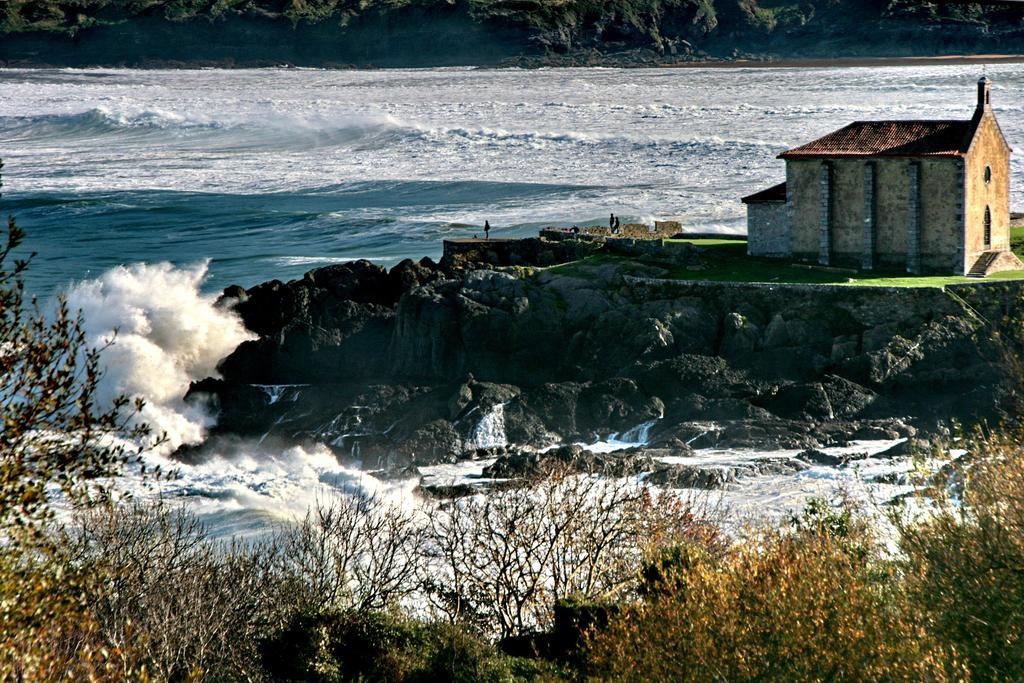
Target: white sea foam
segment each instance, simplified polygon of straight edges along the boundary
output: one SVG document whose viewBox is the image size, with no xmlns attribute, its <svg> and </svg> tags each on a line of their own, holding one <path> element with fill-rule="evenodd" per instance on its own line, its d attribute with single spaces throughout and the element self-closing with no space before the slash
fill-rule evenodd
<svg viewBox="0 0 1024 683">
<path fill-rule="evenodd" d="M 188 187 L 209 191 L 259 193 L 370 179 L 469 179 L 491 182 L 571 183 L 609 188 L 595 199 L 595 218 L 610 203 L 622 215 L 661 215 L 729 201 L 731 219 L 743 217 L 738 197 L 782 177 L 774 152 L 860 118 L 966 118 L 972 110 L 977 66 L 924 65 L 912 67 L 860 69 L 815 69 L 811 78 L 796 77 L 792 69 L 664 69 L 466 70 L 301 71 L 288 69 L 177 71 L 102 70 L 91 72 L 0 71 L 0 140 L 17 134 L 11 156 L 7 171 L 12 182 L 24 177 L 26 189 L 101 190 L 140 188 L 183 189 L 181 166 L 189 168 Z M 1024 66 L 1005 64 L 990 66 L 1001 125 L 1011 140 L 1024 132 L 1020 93 L 1024 83 Z M 47 126 L 57 122 L 98 127 L 95 141 L 77 131 L 70 148 L 23 126 Z M 73 160 L 76 173 L 53 173 Z M 1015 200 L 1024 197 L 1019 183 L 1013 183 Z"/>
<path fill-rule="evenodd" d="M 102 347 L 113 339 L 114 343 L 102 355 L 105 373 L 101 381 L 99 399 L 108 402 L 119 393 L 144 397 L 147 403 L 139 418 L 167 435 L 169 448 L 200 441 L 211 420 L 201 409 L 185 404 L 183 397 L 191 381 L 216 374 L 216 364 L 243 341 L 251 337 L 235 314 L 214 306 L 214 297 L 200 294 L 200 285 L 208 269 L 205 263 L 188 268 L 176 268 L 167 263 L 134 265 L 114 268 L 97 279 L 80 282 L 70 288 L 67 294 L 70 309 L 82 311 L 90 346 Z"/>
<path fill-rule="evenodd" d="M 480 419 L 471 432 L 468 447 L 473 448 L 488 448 L 506 446 L 508 442 L 505 430 L 504 403 L 499 403 L 490 408 Z"/>
<path fill-rule="evenodd" d="M 658 420 L 650 420 L 642 423 L 630 429 L 620 433 L 612 433 L 606 438 L 587 444 L 582 443 L 578 444 L 595 453 L 609 453 L 648 444 L 651 431 L 656 424 Z"/>
<path fill-rule="evenodd" d="M 5 156 L 5 201 L 27 201 L 17 212 L 25 226 L 52 239 L 42 258 L 67 246 L 66 255 L 47 275 L 47 293 L 75 278 L 109 269 L 111 242 L 99 239 L 92 245 L 80 236 L 103 235 L 112 224 L 125 229 L 115 247 L 125 262 L 169 259 L 179 264 L 214 255 L 210 288 L 298 277 L 311 266 L 354 254 L 398 259 L 440 256 L 440 239 L 475 234 L 487 219 L 501 237 L 531 234 L 544 225 L 603 224 L 611 212 L 627 221 L 675 218 L 689 231 L 743 233 L 746 210 L 738 198 L 783 180 L 784 170 L 775 153 L 856 120 L 880 118 L 966 118 L 973 110 L 977 66 L 927 65 L 914 67 L 796 71 L 789 69 L 628 69 L 300 71 L 280 69 L 180 71 L 92 70 L 0 70 L 0 136 Z M 1024 65 L 1005 64 L 989 67 L 995 85 L 994 104 L 1007 139 L 1024 139 Z M 1024 157 L 1012 160 L 1011 203 L 1024 206 Z"/>
<path fill-rule="evenodd" d="M 269 405 L 273 405 L 282 400 L 291 401 L 296 401 L 300 395 L 300 388 L 309 386 L 305 384 L 257 384 L 256 387 L 260 389 L 265 393 Z"/>
<path fill-rule="evenodd" d="M 275 524 L 290 521 L 305 514 L 310 505 L 335 495 L 376 495 L 406 506 L 414 506 L 414 480 L 385 483 L 356 468 L 342 465 L 328 447 L 321 445 L 273 450 L 254 442 L 225 442 L 219 450 L 194 462 L 182 462 L 168 456 L 175 446 L 200 442 L 213 417 L 182 400 L 190 381 L 217 374 L 215 364 L 243 341 L 252 337 L 235 314 L 215 306 L 215 297 L 199 293 L 208 266 L 204 263 L 184 269 L 162 263 L 113 268 L 98 279 L 79 282 L 67 292 L 69 307 L 82 312 L 90 346 L 103 346 L 114 340 L 101 356 L 104 369 L 98 399 L 105 402 L 121 393 L 144 396 L 148 403 L 138 418 L 170 437 L 165 447 L 145 455 L 146 467 L 176 473 L 170 480 L 145 483 L 133 469 L 122 478 L 121 487 L 141 497 L 158 494 L 188 500 L 216 535 L 246 535 L 266 533 Z M 271 403 L 293 400 L 304 385 L 260 385 Z M 493 422 L 481 432 L 483 440 L 498 438 L 499 426 Z"/>
<path fill-rule="evenodd" d="M 306 448 L 296 446 L 277 452 L 246 443 L 233 445 L 223 453 L 211 456 L 196 464 L 187 464 L 154 456 L 148 458 L 150 466 L 159 465 L 166 471 L 176 472 L 176 477 L 160 483 L 156 490 L 163 496 L 188 500 L 216 535 L 256 535 L 265 533 L 276 524 L 288 523 L 302 517 L 310 507 L 338 495 L 377 496 L 410 510 L 418 504 L 412 489 L 419 483 L 413 479 L 384 482 L 356 468 L 339 464 L 333 453 L 323 445 Z M 137 480 L 128 480 L 127 484 L 136 486 L 136 496 L 152 495 L 153 491 L 139 487 Z"/>
</svg>

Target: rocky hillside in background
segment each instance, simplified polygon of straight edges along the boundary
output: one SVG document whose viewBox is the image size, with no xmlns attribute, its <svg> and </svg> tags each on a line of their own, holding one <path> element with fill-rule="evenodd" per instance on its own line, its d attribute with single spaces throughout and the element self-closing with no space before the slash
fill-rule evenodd
<svg viewBox="0 0 1024 683">
<path fill-rule="evenodd" d="M 221 305 L 232 306 L 260 339 L 244 343 L 219 365 L 224 378 L 194 384 L 188 400 L 206 403 L 220 418 L 213 440 L 228 438 L 279 444 L 328 443 L 340 458 L 395 472 L 487 454 L 506 456 L 499 467 L 529 469 L 536 461 L 516 450 L 596 440 L 628 432 L 649 445 L 618 467 L 641 467 L 653 454 L 681 455 L 697 447 L 808 448 L 843 445 L 852 440 L 936 436 L 957 422 L 993 421 L 1018 411 L 1019 370 L 1006 350 L 1017 347 L 1024 313 L 1024 288 L 1018 283 L 966 285 L 956 289 L 714 284 L 665 280 L 662 265 L 605 255 L 545 269 L 526 266 L 453 268 L 428 261 L 401 263 L 390 272 L 364 261 L 316 269 L 300 280 L 226 289 Z M 538 252 L 535 240 L 526 242 L 529 259 L 560 260 L 557 254 Z M 700 250 L 692 246 L 674 257 L 694 266 Z M 550 457 L 586 460 L 594 455 L 555 452 Z"/>
<path fill-rule="evenodd" d="M 921 55 L 959 53 L 1024 52 L 1024 8 L 894 0 L 384 0 L 8 0 L 0 5 L 0 64 L 103 65 L 211 64 L 242 65 L 289 63 L 310 66 L 423 66 L 461 64 L 538 66 L 548 64 L 646 64 L 740 57 L 753 58 Z"/>
</svg>

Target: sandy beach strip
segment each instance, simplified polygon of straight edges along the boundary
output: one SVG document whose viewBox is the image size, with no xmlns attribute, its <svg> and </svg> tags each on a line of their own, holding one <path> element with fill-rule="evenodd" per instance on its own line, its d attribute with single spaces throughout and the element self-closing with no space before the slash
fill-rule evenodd
<svg viewBox="0 0 1024 683">
<path fill-rule="evenodd" d="M 1024 54 L 981 54 L 977 55 L 948 55 L 926 56 L 884 57 L 793 58 L 750 60 L 738 59 L 715 61 L 701 61 L 666 64 L 665 68 L 823 68 L 954 65 L 1014 63 L 1024 63 Z"/>
</svg>

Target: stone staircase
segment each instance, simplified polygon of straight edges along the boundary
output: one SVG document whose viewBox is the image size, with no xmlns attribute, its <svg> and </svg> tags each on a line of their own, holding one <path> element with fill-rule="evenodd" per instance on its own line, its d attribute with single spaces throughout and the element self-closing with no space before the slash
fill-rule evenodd
<svg viewBox="0 0 1024 683">
<path fill-rule="evenodd" d="M 981 254 L 967 274 L 967 277 L 982 278 L 987 275 L 991 266 L 1001 252 L 989 251 Z"/>
<path fill-rule="evenodd" d="M 983 278 L 993 273 L 1003 271 L 1024 269 L 1024 265 L 1013 252 L 1007 251 L 988 251 L 982 253 L 977 259 L 967 274 L 967 277 L 978 278 Z"/>
</svg>

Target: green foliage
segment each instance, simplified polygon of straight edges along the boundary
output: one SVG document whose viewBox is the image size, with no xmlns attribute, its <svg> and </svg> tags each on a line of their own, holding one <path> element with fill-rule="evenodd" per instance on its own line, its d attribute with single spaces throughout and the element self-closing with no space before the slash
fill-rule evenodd
<svg viewBox="0 0 1024 683">
<path fill-rule="evenodd" d="M 611 40 L 627 38 L 631 33 L 647 36 L 657 44 L 664 33 L 665 37 L 678 36 L 693 38 L 702 36 L 714 29 L 717 23 L 714 0 L 563 0 L 523 2 L 515 0 L 470 0 L 471 14 L 483 21 L 501 20 L 542 30 L 561 29 L 574 32 L 582 32 L 596 24 L 601 24 Z"/>
<path fill-rule="evenodd" d="M 481 638 L 459 627 L 437 622 L 422 622 L 385 612 L 342 611 L 297 615 L 282 633 L 264 643 L 263 658 L 267 672 L 274 680 L 319 683 L 350 681 L 386 681 L 398 683 L 420 683 L 448 681 L 463 683 L 532 679 L 540 671 L 538 665 L 522 661 L 515 662 Z"/>
<path fill-rule="evenodd" d="M 907 17 L 932 21 L 949 20 L 967 23 L 983 23 L 988 19 L 1001 13 L 999 8 L 987 7 L 983 4 L 963 2 L 936 2 L 916 0 L 891 0 L 886 8 L 887 15 L 898 17 Z"/>
<path fill-rule="evenodd" d="M 811 500 L 802 514 L 792 518 L 789 530 L 770 530 L 746 536 L 719 558 L 684 546 L 666 549 L 645 567 L 643 601 L 627 607 L 605 628 L 592 635 L 587 663 L 595 677 L 622 680 L 868 680 L 1024 680 L 1024 431 L 1011 429 L 1000 433 L 974 432 L 966 456 L 942 470 L 915 506 L 892 514 L 900 553 L 893 555 L 876 544 L 864 520 L 823 500 Z"/>
<path fill-rule="evenodd" d="M 972 4 L 934 3 L 911 0 L 466 0 L 465 6 L 470 16 L 480 22 L 507 24 L 555 36 L 561 49 L 587 43 L 624 43 L 661 48 L 675 40 L 700 40 L 716 31 L 732 38 L 755 38 L 817 22 L 821 30 L 847 26 L 854 30 L 886 19 L 905 19 L 921 23 L 961 22 L 987 26 L 995 25 L 1020 26 L 1024 17 L 1024 9 Z M 453 0 L 7 0 L 0 4 L 0 32 L 42 31 L 74 33 L 88 27 L 146 16 L 161 17 L 169 21 L 215 20 L 239 14 L 287 21 L 293 25 L 332 22 L 342 27 L 367 14 L 387 14 L 410 6 L 428 12 L 435 3 L 455 4 Z"/>
<path fill-rule="evenodd" d="M 797 531 L 806 532 L 821 532 L 835 538 L 851 538 L 855 532 L 853 513 L 848 506 L 833 507 L 825 498 L 812 498 L 806 503 L 802 514 L 793 518 L 791 523 Z"/>
<path fill-rule="evenodd" d="M 779 23 L 775 8 L 762 7 L 757 0 L 719 0 L 719 13 L 722 19 L 723 29 L 730 33 L 740 33 L 767 34 L 772 32 Z"/>
<path fill-rule="evenodd" d="M 712 560 L 712 551 L 706 544 L 686 543 L 678 543 L 662 549 L 641 567 L 641 582 L 639 590 L 640 595 L 649 597 L 672 594 L 683 587 L 684 578 L 689 571 Z"/>
</svg>

